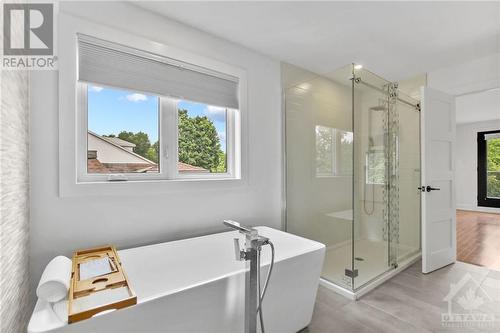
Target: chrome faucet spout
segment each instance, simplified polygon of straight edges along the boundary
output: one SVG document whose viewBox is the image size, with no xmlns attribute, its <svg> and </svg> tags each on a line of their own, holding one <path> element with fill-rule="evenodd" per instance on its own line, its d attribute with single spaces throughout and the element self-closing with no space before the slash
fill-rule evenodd
<svg viewBox="0 0 500 333">
<path fill-rule="evenodd" d="M 241 232 L 242 233 L 247 234 L 252 233 L 253 228 L 248 228 L 250 227 L 243 226 L 238 222 L 231 220 L 225 220 L 223 221 L 224 225 L 225 225 Z"/>
<path fill-rule="evenodd" d="M 249 250 L 251 246 L 250 242 L 253 241 L 258 241 L 256 245 L 258 246 L 267 245 L 269 241 L 269 239 L 258 234 L 258 230 L 254 228 L 241 225 L 240 223 L 232 220 L 225 220 L 224 219 L 223 224 L 236 230 L 245 235 L 247 240 L 246 247 Z"/>
</svg>

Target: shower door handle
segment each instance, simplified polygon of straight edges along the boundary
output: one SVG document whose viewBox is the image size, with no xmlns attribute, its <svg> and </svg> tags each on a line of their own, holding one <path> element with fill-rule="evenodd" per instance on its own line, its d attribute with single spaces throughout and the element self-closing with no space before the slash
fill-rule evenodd
<svg viewBox="0 0 500 333">
<path fill-rule="evenodd" d="M 436 188 L 429 186 L 421 186 L 417 188 L 419 189 L 418 190 L 422 191 L 423 192 L 430 192 L 434 190 L 440 190 L 440 188 Z"/>
</svg>

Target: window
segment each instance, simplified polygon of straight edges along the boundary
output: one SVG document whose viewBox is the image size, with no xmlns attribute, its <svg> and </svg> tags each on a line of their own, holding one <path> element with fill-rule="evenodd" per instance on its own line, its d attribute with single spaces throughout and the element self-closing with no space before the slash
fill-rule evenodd
<svg viewBox="0 0 500 333">
<path fill-rule="evenodd" d="M 353 133 L 351 132 L 329 127 L 317 125 L 315 128 L 316 150 L 316 176 L 319 177 L 346 176 L 352 175 L 353 161 L 353 153 L 352 149 L 353 137 Z"/>
<path fill-rule="evenodd" d="M 372 149 L 366 152 L 366 184 L 382 185 L 385 184 L 385 154 L 383 149 Z"/>
<path fill-rule="evenodd" d="M 88 128 L 87 141 L 87 174 L 138 173 L 158 173 L 160 169 L 159 164 L 159 98 L 156 96 L 95 85 L 87 84 L 87 99 Z"/>
<path fill-rule="evenodd" d="M 184 174 L 213 173 L 227 173 L 227 128 L 228 110 L 224 108 L 186 101 L 181 101 L 177 104 L 178 114 L 178 145 L 179 171 Z"/>
<path fill-rule="evenodd" d="M 239 178 L 238 144 L 239 110 L 237 78 L 145 52 L 82 35 L 79 39 L 79 79 L 77 83 L 77 94 L 79 118 L 82 126 L 79 131 L 81 139 L 77 151 L 79 163 L 78 168 L 78 181 L 111 181 L 157 179 L 196 179 Z"/>
<path fill-rule="evenodd" d="M 500 208 L 500 130 L 495 131 L 481 132 L 477 133 L 478 151 L 478 202 L 478 206 L 495 207 Z"/>
</svg>

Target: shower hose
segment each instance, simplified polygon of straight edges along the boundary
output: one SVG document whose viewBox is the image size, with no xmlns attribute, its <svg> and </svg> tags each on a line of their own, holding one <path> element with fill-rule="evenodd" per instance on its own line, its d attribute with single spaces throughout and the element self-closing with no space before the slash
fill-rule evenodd
<svg viewBox="0 0 500 333">
<path fill-rule="evenodd" d="M 271 241 L 267 241 L 271 249 L 271 261 L 269 270 L 263 287 L 261 291 L 260 272 L 261 268 L 260 264 L 261 254 L 261 249 L 259 248 L 257 257 L 258 263 L 258 276 L 257 280 L 259 297 L 258 298 L 258 306 L 257 311 L 259 315 L 261 331 L 261 333 L 265 333 L 263 315 L 262 302 L 264 298 L 268 285 L 271 275 L 274 264 L 275 258 L 275 249 L 273 244 Z"/>
</svg>

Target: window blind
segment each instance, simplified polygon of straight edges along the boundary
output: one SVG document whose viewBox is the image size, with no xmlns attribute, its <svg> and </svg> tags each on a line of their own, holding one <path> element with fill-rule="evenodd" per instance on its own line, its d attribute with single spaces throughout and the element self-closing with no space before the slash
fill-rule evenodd
<svg viewBox="0 0 500 333">
<path fill-rule="evenodd" d="M 484 134 L 484 139 L 487 140 L 496 139 L 500 138 L 500 132 L 496 133 L 492 133 Z"/>
<path fill-rule="evenodd" d="M 109 86 L 158 95 L 168 96 L 216 106 L 239 109 L 238 96 L 238 78 L 213 71 L 208 69 L 161 56 L 148 52 L 88 36 L 78 34 L 78 77 L 80 81 Z"/>
</svg>

